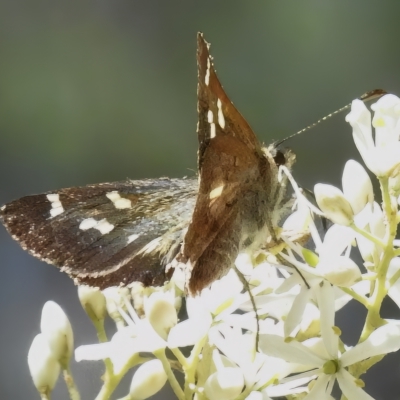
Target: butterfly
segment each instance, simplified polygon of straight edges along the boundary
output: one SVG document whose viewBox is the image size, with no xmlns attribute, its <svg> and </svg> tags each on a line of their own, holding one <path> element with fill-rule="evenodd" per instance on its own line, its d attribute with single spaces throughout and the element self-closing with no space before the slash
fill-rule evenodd
<svg viewBox="0 0 400 400">
<path fill-rule="evenodd" d="M 198 176 L 185 179 L 172 179 L 166 178 L 123 181 L 68 188 L 25 197 L 6 204 L 0 210 L 0 218 L 7 230 L 30 254 L 58 267 L 74 279 L 76 284 L 85 284 L 101 288 L 140 282 L 145 286 L 160 286 L 169 280 L 175 268 L 180 267 L 185 271 L 187 289 L 191 294 L 196 294 L 229 271 L 240 251 L 255 249 L 265 244 L 268 238 L 276 239 L 276 229 L 285 209 L 285 181 L 278 179 L 279 166 L 284 165 L 290 169 L 296 158 L 290 150 L 279 151 L 274 145 L 263 147 L 251 128 L 227 96 L 216 74 L 209 51 L 210 46 L 205 40 L 202 33 L 197 34 L 198 89 L 197 94 L 198 126 Z"/>
</svg>

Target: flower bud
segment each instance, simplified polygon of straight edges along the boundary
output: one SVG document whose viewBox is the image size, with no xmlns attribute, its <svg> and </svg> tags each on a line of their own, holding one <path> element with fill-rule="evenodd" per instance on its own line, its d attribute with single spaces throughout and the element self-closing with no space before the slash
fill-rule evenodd
<svg viewBox="0 0 400 400">
<path fill-rule="evenodd" d="M 124 287 L 110 287 L 102 291 L 102 292 L 105 297 L 106 301 L 106 308 L 109 316 L 113 319 L 116 324 L 117 328 L 120 329 L 124 327 L 125 323 L 119 312 L 118 308 L 126 309 L 125 302 L 130 300 L 130 293 L 128 288 Z"/>
<path fill-rule="evenodd" d="M 28 366 L 36 389 L 41 393 L 49 395 L 56 383 L 60 372 L 60 366 L 53 354 L 45 337 L 43 334 L 38 334 L 34 339 L 28 353 Z"/>
<path fill-rule="evenodd" d="M 141 400 L 146 399 L 152 396 L 156 393 L 160 391 L 166 382 L 167 376 L 160 360 L 156 359 L 147 362 L 141 365 L 137 370 L 134 375 L 131 383 L 129 396 L 133 400 Z"/>
<path fill-rule="evenodd" d="M 153 328 L 162 339 L 166 340 L 170 329 L 177 324 L 177 315 L 175 307 L 175 297 L 172 291 L 166 292 L 155 292 L 150 295 L 145 304 L 145 313 L 148 320 Z"/>
<path fill-rule="evenodd" d="M 60 362 L 62 367 L 66 368 L 73 351 L 73 333 L 71 325 L 65 313 L 59 305 L 52 301 L 47 301 L 42 310 L 41 323 L 40 325 L 42 334 L 46 339 L 55 359 Z"/>
<path fill-rule="evenodd" d="M 316 198 L 317 203 L 319 207 L 331 221 L 337 224 L 347 226 L 351 224 L 354 216 L 352 208 L 350 204 L 341 191 L 337 188 L 331 185 L 322 184 L 318 184 L 314 186 L 314 191 Z"/>
<path fill-rule="evenodd" d="M 94 317 L 98 320 L 104 320 L 106 313 L 106 301 L 104 296 L 102 292 L 97 288 L 90 287 L 90 286 L 83 285 L 78 287 L 78 295 L 81 305 L 91 318 Z"/>
<path fill-rule="evenodd" d="M 231 367 L 227 367 L 219 370 L 211 375 L 207 380 L 205 384 L 205 392 L 208 399 L 213 400 L 230 400 L 234 399 L 239 396 L 243 389 L 244 383 L 244 379 L 242 371 L 238 368 Z"/>
<path fill-rule="evenodd" d="M 332 256 L 325 259 L 320 262 L 317 267 L 317 271 L 326 279 L 331 283 L 336 286 L 350 287 L 357 281 L 361 280 L 361 274 L 360 270 L 356 264 L 349 258 L 344 256 Z"/>
<path fill-rule="evenodd" d="M 349 160 L 346 164 L 343 173 L 342 180 L 343 192 L 345 197 L 350 203 L 354 213 L 357 214 L 363 210 L 367 203 L 372 203 L 374 198 L 372 183 L 368 174 L 362 166 L 362 165 L 354 160 Z"/>
</svg>

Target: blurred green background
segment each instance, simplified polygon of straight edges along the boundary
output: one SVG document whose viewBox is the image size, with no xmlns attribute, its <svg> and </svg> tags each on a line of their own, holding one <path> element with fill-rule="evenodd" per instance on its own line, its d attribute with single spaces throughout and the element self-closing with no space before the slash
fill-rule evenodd
<svg viewBox="0 0 400 400">
<path fill-rule="evenodd" d="M 0 0 L 0 205 L 21 196 L 63 187 L 106 181 L 164 176 L 179 177 L 193 174 L 196 167 L 196 31 L 202 31 L 209 42 L 219 76 L 227 92 L 263 142 L 267 143 L 291 134 L 346 104 L 368 90 L 381 87 L 395 94 L 400 94 L 400 23 L 400 1 L 364 0 L 241 1 L 89 0 L 52 1 Z M 1 268 L 0 291 L 0 399 L 38 399 L 29 375 L 26 357 L 32 339 L 38 331 L 41 308 L 46 300 L 55 300 L 66 310 L 75 329 L 76 345 L 95 342 L 95 333 L 80 307 L 72 281 L 54 268 L 29 256 L 0 227 L 0 258 Z M 348 158 L 360 159 L 351 139 L 351 131 L 342 114 L 287 143 L 297 154 L 294 176 L 302 186 L 312 188 L 316 182 L 340 183 L 343 166 Z M 398 355 L 390 355 L 366 377 L 368 393 L 386 400 L 398 399 L 400 368 Z M 99 387 L 100 364 L 83 363 L 72 366 L 84 399 L 93 399 Z M 339 313 L 338 322 L 350 344 L 354 345 L 364 310 L 354 305 Z M 68 399 L 61 380 L 53 399 Z M 389 305 L 385 315 L 399 315 L 398 311 Z M 130 375 L 118 395 L 125 395 Z M 168 391 L 153 398 L 161 399 L 169 398 Z"/>
</svg>

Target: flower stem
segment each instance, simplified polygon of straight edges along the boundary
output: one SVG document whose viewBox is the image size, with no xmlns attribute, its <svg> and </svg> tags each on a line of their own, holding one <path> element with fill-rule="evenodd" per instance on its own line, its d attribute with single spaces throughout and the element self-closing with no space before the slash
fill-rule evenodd
<svg viewBox="0 0 400 400">
<path fill-rule="evenodd" d="M 127 372 L 129 370 L 135 366 L 140 364 L 149 360 L 150 359 L 141 357 L 136 353 L 124 366 L 118 374 L 114 374 L 113 370 L 113 366 L 110 359 L 104 360 L 109 362 L 110 368 L 106 370 L 103 379 L 104 379 L 104 383 L 100 391 L 94 400 L 108 400 L 120 382 Z"/>
<path fill-rule="evenodd" d="M 352 229 L 372 242 L 376 245 L 377 245 L 383 248 L 385 247 L 385 243 L 377 237 L 366 231 L 365 230 L 358 227 L 353 223 L 350 226 Z"/>
<path fill-rule="evenodd" d="M 166 356 L 164 347 L 154 352 L 154 355 L 161 361 L 171 386 L 175 394 L 179 400 L 185 400 L 185 396 L 183 391 L 178 382 L 172 370 L 169 362 Z"/>
<path fill-rule="evenodd" d="M 365 341 L 375 329 L 384 324 L 384 320 L 380 316 L 380 311 L 383 300 L 387 294 L 386 277 L 389 265 L 394 256 L 394 251 L 393 242 L 395 238 L 397 227 L 396 217 L 397 211 L 393 205 L 388 186 L 388 178 L 380 178 L 383 201 L 383 210 L 385 214 L 387 223 L 385 238 L 385 244 L 383 248 L 383 255 L 379 264 L 376 269 L 377 275 L 377 279 L 374 291 L 371 297 L 370 303 L 371 305 L 368 311 L 365 323 L 359 342 Z"/>
<path fill-rule="evenodd" d="M 184 388 L 185 398 L 190 399 L 193 397 L 193 391 L 192 387 L 195 383 L 196 377 L 196 373 L 198 369 L 198 366 L 200 358 L 200 354 L 202 351 L 207 340 L 208 336 L 206 336 L 195 344 L 189 357 L 186 364 L 185 373 L 185 386 Z"/>
<path fill-rule="evenodd" d="M 352 289 L 345 287 L 340 287 L 340 289 L 344 292 L 348 294 L 356 300 L 362 304 L 368 309 L 370 306 L 368 299 L 361 295 L 360 295 L 357 293 Z"/>
<path fill-rule="evenodd" d="M 70 399 L 73 400 L 80 400 L 80 395 L 78 390 L 73 379 L 70 369 L 69 370 L 69 367 L 63 369 L 63 377 L 67 387 Z"/>
</svg>

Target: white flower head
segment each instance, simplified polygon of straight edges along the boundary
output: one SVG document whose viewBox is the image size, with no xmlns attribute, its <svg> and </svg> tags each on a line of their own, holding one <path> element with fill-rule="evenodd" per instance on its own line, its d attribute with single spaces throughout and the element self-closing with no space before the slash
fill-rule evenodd
<svg viewBox="0 0 400 400">
<path fill-rule="evenodd" d="M 308 377 L 316 380 L 305 399 L 310 400 L 324 399 L 330 396 L 335 380 L 337 380 L 344 395 L 349 399 L 372 400 L 370 396 L 356 384 L 356 380 L 345 368 L 350 365 L 377 355 L 397 351 L 400 347 L 400 328 L 398 324 L 391 322 L 377 329 L 363 342 L 341 354 L 338 350 L 338 339 L 334 324 L 333 294 L 331 286 L 326 284 L 321 287 L 318 297 L 318 302 L 321 313 L 321 329 L 322 341 L 311 340 L 301 343 L 294 340 L 287 342 L 281 337 L 274 335 L 263 335 L 260 344 L 263 352 L 272 356 L 282 358 L 287 362 L 302 364 L 308 369 L 308 373 L 299 374 L 298 378 Z"/>
<path fill-rule="evenodd" d="M 153 353 L 166 347 L 167 343 L 156 331 L 147 318 L 141 319 L 138 316 L 130 302 L 126 301 L 124 307 L 128 310 L 128 314 L 121 308 L 117 306 L 116 310 L 126 322 L 127 326 L 118 329 L 109 342 L 97 344 L 80 346 L 75 350 L 75 357 L 76 361 L 89 360 L 98 360 L 110 358 L 114 366 L 114 372 L 117 374 L 127 365 L 138 356 L 138 352 L 148 352 Z M 160 325 L 155 325 L 160 329 L 161 333 L 164 337 L 164 332 Z M 170 321 L 169 317 L 166 321 Z M 175 308 L 174 313 L 176 314 Z"/>
</svg>

